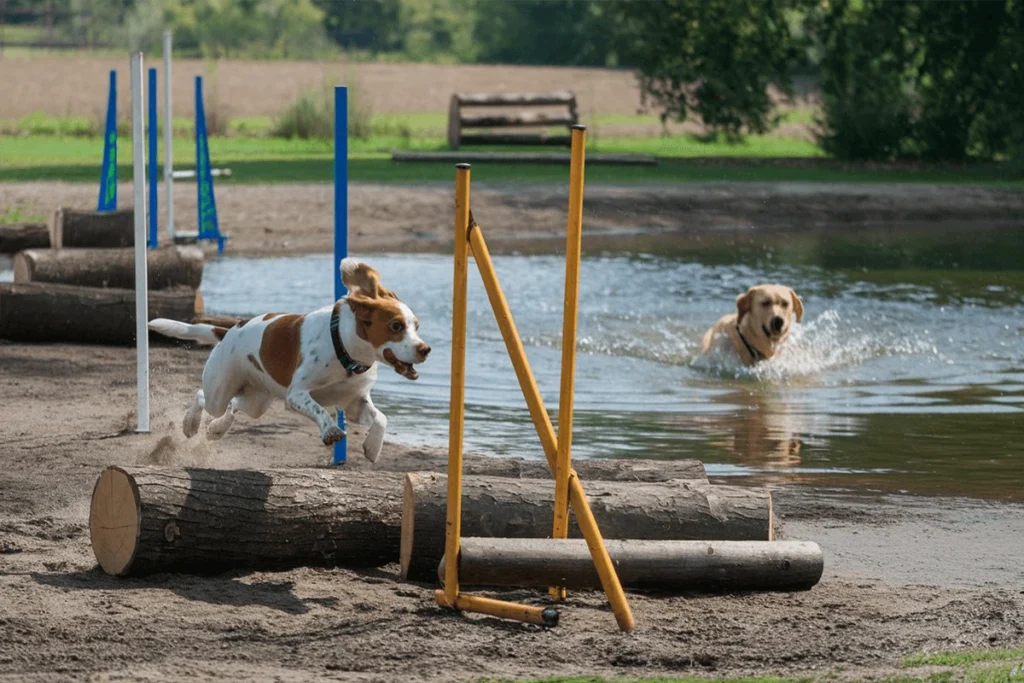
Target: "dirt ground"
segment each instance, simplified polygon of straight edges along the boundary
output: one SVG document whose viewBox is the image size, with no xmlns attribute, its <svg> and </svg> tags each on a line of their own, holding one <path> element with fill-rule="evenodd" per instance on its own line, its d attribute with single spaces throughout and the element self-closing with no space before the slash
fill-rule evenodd
<svg viewBox="0 0 1024 683">
<path fill-rule="evenodd" d="M 773 183 L 689 183 L 679 186 L 621 187 L 597 184 L 587 188 L 584 212 L 585 247 L 600 248 L 616 237 L 628 236 L 633 250 L 641 250 L 664 234 L 677 246 L 706 235 L 728 233 L 739 239 L 754 239 L 766 233 L 786 233 L 871 227 L 927 226 L 929 230 L 967 222 L 993 226 L 1010 220 L 1019 224 L 1024 213 L 1024 192 L 1012 189 L 961 186 Z M 263 255 L 333 251 L 333 188 L 328 184 L 249 186 L 223 184 L 216 191 L 221 230 L 229 234 L 232 254 Z M 450 184 L 384 185 L 350 184 L 350 250 L 361 255 L 381 251 L 433 251 L 450 249 L 452 241 L 453 189 Z M 496 186 L 476 182 L 473 191 L 473 210 L 494 250 L 555 250 L 564 238 L 568 185 L 530 185 Z M 67 183 L 0 183 L 0 209 L 20 209 L 23 214 L 50 215 L 57 206 L 90 207 L 96 202 L 94 185 Z M 175 206 L 180 228 L 195 217 L 196 195 L 184 183 L 175 188 Z M 131 197 L 129 184 L 118 189 L 122 197 Z M 159 227 L 164 235 L 163 215 Z"/>
<path fill-rule="evenodd" d="M 275 573 L 237 572 L 211 577 L 162 574 L 142 579 L 115 579 L 97 569 L 87 534 L 89 495 L 99 472 L 107 465 L 157 464 L 222 468 L 324 466 L 329 456 L 307 422 L 278 406 L 257 423 L 242 417 L 225 441 L 185 440 L 178 429 L 183 408 L 199 380 L 206 352 L 159 346 L 152 349 L 153 433 L 134 434 L 134 350 L 66 345 L 0 345 L 0 464 L 0 679 L 23 681 L 82 680 L 109 681 L 246 680 L 471 681 L 486 677 L 531 677 L 590 674 L 644 676 L 660 674 L 833 673 L 840 679 L 859 680 L 894 672 L 903 656 L 922 651 L 1016 646 L 1024 642 L 1024 509 L 959 500 L 851 496 L 794 488 L 774 491 L 784 537 L 817 541 L 825 552 L 826 572 L 821 582 L 808 592 L 742 595 L 629 596 L 639 626 L 632 634 L 620 634 L 600 594 L 573 593 L 555 630 L 445 613 L 434 605 L 431 585 L 401 583 L 396 565 L 365 571 L 305 568 Z M 423 451 L 389 444 L 382 459 L 424 459 Z M 365 469 L 369 463 L 355 458 L 346 467 Z M 539 601 L 535 593 L 515 596 Z"/>
<path fill-rule="evenodd" d="M 308 568 L 276 573 L 238 572 L 206 578 L 165 574 L 142 579 L 114 579 L 97 570 L 86 530 L 89 498 L 96 476 L 107 465 L 154 464 L 226 468 L 324 466 L 329 458 L 308 423 L 278 406 L 256 424 L 243 416 L 222 442 L 186 441 L 178 428 L 183 408 L 200 379 L 205 352 L 154 346 L 151 361 L 153 433 L 134 434 L 134 350 L 66 345 L 0 344 L 0 680 L 251 680 L 470 681 L 482 678 L 596 674 L 638 677 L 669 674 L 832 674 L 840 679 L 862 680 L 895 672 L 903 656 L 922 651 L 1019 646 L 1024 634 L 1024 507 L 955 499 L 859 496 L 795 487 L 774 490 L 783 536 L 819 542 L 827 568 L 821 582 L 808 592 L 746 595 L 629 596 L 639 627 L 629 635 L 620 634 L 600 594 L 573 593 L 555 631 L 443 612 L 433 603 L 432 586 L 400 582 L 396 565 L 368 571 Z M 676 242 L 726 230 L 747 239 L 784 231 L 819 229 L 822 225 L 880 226 L 948 221 L 1000 222 L 1022 216 L 1024 193 L 1000 189 L 781 184 L 588 189 L 586 222 L 590 244 L 632 231 L 668 230 Z M 255 187 L 224 185 L 217 193 L 232 253 L 263 254 L 328 251 L 332 247 L 330 186 L 312 185 Z M 358 252 L 446 249 L 451 242 L 451 186 L 388 187 L 352 185 L 352 250 Z M 557 249 L 565 224 L 566 187 L 475 187 L 474 210 L 494 244 L 507 249 Z M 46 213 L 56 205 L 89 206 L 94 200 L 94 186 L 72 184 L 0 184 L 0 204 Z M 388 443 L 383 459 L 426 461 L 423 451 Z M 194 209 L 194 197 L 182 190 L 180 214 Z M 366 468 L 356 458 L 345 467 Z"/>
</svg>

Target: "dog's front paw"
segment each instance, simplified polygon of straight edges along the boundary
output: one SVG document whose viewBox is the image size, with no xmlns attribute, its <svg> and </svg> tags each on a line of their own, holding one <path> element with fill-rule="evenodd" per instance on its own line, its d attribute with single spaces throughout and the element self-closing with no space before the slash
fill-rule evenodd
<svg viewBox="0 0 1024 683">
<path fill-rule="evenodd" d="M 330 446 L 340 441 L 345 438 L 346 433 L 336 425 L 331 425 L 327 430 L 322 433 L 321 437 L 325 446 Z"/>
</svg>

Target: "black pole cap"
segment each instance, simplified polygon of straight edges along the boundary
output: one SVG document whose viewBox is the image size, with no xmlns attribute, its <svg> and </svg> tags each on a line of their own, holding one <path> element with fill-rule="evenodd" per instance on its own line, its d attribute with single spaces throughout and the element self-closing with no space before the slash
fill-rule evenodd
<svg viewBox="0 0 1024 683">
<path fill-rule="evenodd" d="M 471 164 L 463 162 L 464 163 L 458 163 L 454 166 L 458 169 L 462 169 L 467 170 L 471 168 Z"/>
</svg>

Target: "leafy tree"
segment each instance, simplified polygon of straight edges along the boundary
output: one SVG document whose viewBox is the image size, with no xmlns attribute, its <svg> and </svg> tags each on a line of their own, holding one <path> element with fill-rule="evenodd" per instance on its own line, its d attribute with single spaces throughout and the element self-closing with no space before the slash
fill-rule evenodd
<svg viewBox="0 0 1024 683">
<path fill-rule="evenodd" d="M 833 0 L 828 11 L 809 17 L 810 34 L 817 36 L 821 55 L 819 81 L 822 93 L 824 114 L 820 142 L 827 153 L 844 159 L 889 159 L 899 154 L 911 129 L 911 80 L 906 72 L 914 60 L 910 38 L 904 29 L 914 8 L 910 3 L 881 0 Z"/>
<path fill-rule="evenodd" d="M 399 51 L 403 42 L 399 24 L 401 5 L 401 0 L 315 0 L 316 4 L 325 14 L 324 25 L 329 37 L 340 47 L 368 50 L 374 53 Z"/>
<path fill-rule="evenodd" d="M 797 6 L 798 0 L 661 0 L 646 2 L 618 0 L 605 6 L 608 16 L 617 28 L 617 50 L 622 61 L 638 69 L 643 96 L 662 109 L 662 119 L 684 120 L 695 114 L 708 126 L 735 136 L 745 130 L 757 133 L 765 132 L 777 122 L 772 115 L 773 103 L 767 91 L 769 85 L 776 85 L 785 92 L 789 92 L 791 71 L 801 58 L 801 47 L 787 20 L 786 11 Z"/>
<path fill-rule="evenodd" d="M 479 0 L 476 7 L 477 15 L 474 36 L 479 45 L 478 61 L 488 63 L 605 66 L 611 55 L 611 27 L 608 18 L 602 11 L 603 4 L 582 0 L 522 0 L 518 2 L 503 0 Z"/>
<path fill-rule="evenodd" d="M 834 0 L 811 18 L 822 56 L 819 73 L 824 105 L 822 145 L 832 154 L 846 159 L 886 159 L 898 156 L 957 161 L 973 157 L 989 158 L 1022 152 L 1024 133 L 1021 112 L 1024 108 L 1024 3 L 1020 0 L 964 0 L 956 2 L 861 0 Z"/>
</svg>

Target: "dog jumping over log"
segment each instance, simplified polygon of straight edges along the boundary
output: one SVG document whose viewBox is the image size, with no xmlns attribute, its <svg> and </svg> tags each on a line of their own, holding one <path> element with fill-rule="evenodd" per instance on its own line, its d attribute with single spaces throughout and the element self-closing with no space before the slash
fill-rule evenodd
<svg viewBox="0 0 1024 683">
<path fill-rule="evenodd" d="M 208 439 L 219 439 L 227 433 L 238 410 L 254 418 L 262 417 L 274 399 L 284 399 L 286 407 L 315 421 L 323 444 L 330 446 L 346 436 L 337 424 L 336 414 L 323 406 L 342 409 L 367 430 L 362 452 L 370 462 L 378 460 L 388 419 L 371 402 L 370 393 L 377 377 L 377 362 L 384 362 L 411 381 L 418 378 L 414 365 L 425 361 L 431 349 L 418 335 L 419 321 L 407 305 L 392 291 L 381 285 L 378 271 L 350 257 L 340 263 L 342 278 L 350 293 L 332 305 L 304 315 L 271 313 L 239 322 L 232 327 L 154 319 L 148 328 L 166 336 L 215 345 L 204 369 L 202 383 L 184 417 L 183 430 L 187 438 L 197 434 L 204 410 L 214 418 L 206 429 Z"/>
</svg>

